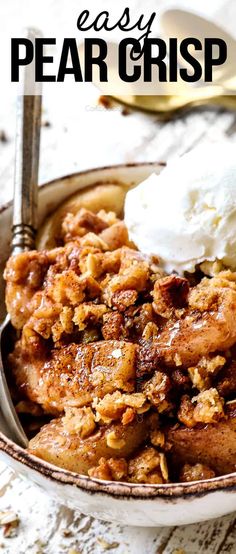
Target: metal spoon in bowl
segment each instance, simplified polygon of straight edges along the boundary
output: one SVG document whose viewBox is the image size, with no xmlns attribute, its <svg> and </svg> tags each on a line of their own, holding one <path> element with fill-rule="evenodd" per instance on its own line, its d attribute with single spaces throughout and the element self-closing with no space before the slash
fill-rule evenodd
<svg viewBox="0 0 236 554">
<path fill-rule="evenodd" d="M 41 123 L 41 103 L 42 99 L 40 85 L 34 81 L 34 64 L 31 64 L 24 69 L 23 92 L 18 98 L 16 142 L 14 195 L 13 208 L 12 245 L 12 255 L 35 248 L 38 178 L 39 151 Z M 0 411 L 5 434 L 19 445 L 26 447 L 28 441 L 20 422 L 12 401 L 6 378 L 3 357 L 4 346 L 8 343 L 11 331 L 10 317 L 7 315 L 0 329 Z M 33 29 L 29 29 L 27 34 L 29 39 L 34 43 L 36 36 L 42 36 L 39 32 Z"/>
</svg>

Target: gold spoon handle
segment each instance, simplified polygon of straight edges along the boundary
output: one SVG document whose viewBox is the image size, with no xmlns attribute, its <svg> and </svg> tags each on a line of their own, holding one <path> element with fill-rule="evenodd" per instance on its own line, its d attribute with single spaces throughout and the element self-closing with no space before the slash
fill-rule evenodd
<svg viewBox="0 0 236 554">
<path fill-rule="evenodd" d="M 35 82 L 35 66 L 33 62 L 24 68 L 23 87 L 18 97 L 17 116 L 16 143 L 15 174 L 13 212 L 12 241 L 12 253 L 16 254 L 25 250 L 33 249 L 35 246 L 35 238 L 37 223 L 38 172 L 40 143 L 42 91 L 40 84 Z M 27 35 L 34 45 L 36 37 L 42 36 L 40 32 L 34 29 L 29 29 Z"/>
</svg>

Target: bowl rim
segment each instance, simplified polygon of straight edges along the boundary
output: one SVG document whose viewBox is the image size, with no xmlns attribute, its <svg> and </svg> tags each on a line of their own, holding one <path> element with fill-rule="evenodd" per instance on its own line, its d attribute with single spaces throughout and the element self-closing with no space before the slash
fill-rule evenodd
<svg viewBox="0 0 236 554">
<path fill-rule="evenodd" d="M 89 477 L 58 467 L 43 460 L 31 454 L 8 438 L 4 433 L 0 432 L 0 449 L 6 456 L 27 467 L 46 478 L 60 485 L 70 485 L 83 490 L 91 494 L 98 493 L 116 497 L 122 497 L 126 499 L 138 499 L 149 500 L 159 497 L 171 502 L 173 498 L 189 496 L 202 496 L 210 492 L 226 490 L 230 492 L 236 489 L 236 472 L 205 480 L 186 483 L 146 484 L 107 481 Z M 115 164 L 99 167 L 92 168 L 55 178 L 40 185 L 39 191 L 50 187 L 64 180 L 72 180 L 77 177 L 96 174 L 104 171 L 134 168 L 166 166 L 164 161 L 156 162 L 138 162 Z M 0 214 L 12 206 L 12 200 L 0 206 Z M 71 195 L 68 190 L 68 197 Z"/>
</svg>

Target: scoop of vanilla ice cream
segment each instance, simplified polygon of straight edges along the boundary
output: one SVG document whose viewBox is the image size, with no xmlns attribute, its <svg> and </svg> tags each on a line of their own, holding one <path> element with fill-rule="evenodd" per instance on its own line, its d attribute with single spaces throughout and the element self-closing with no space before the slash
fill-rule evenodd
<svg viewBox="0 0 236 554">
<path fill-rule="evenodd" d="M 154 254 L 158 256 L 162 267 L 168 272 L 175 271 L 182 275 L 184 271 L 194 272 L 196 265 L 206 261 L 213 262 L 219 260 L 227 267 L 231 269 L 236 269 L 236 146 L 224 144 L 198 148 L 170 162 L 160 175 L 153 174 L 136 187 L 128 192 L 125 203 L 125 220 L 129 233 L 130 238 L 142 252 L 149 255 Z"/>
</svg>

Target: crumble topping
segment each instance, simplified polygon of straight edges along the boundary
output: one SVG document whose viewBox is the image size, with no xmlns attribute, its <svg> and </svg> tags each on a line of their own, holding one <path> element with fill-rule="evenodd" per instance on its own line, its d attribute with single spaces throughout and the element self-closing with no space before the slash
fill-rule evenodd
<svg viewBox="0 0 236 554">
<path fill-rule="evenodd" d="M 213 478 L 215 477 L 215 472 L 210 468 L 209 467 L 199 463 L 196 464 L 191 466 L 190 464 L 185 464 L 182 469 L 180 475 L 180 481 L 183 482 L 188 482 L 202 480 Z"/>
<path fill-rule="evenodd" d="M 177 477 L 181 481 L 191 481 L 211 478 L 220 473 L 211 451 L 211 441 L 218 440 L 230 429 L 236 430 L 236 411 L 232 402 L 236 393 L 236 328 L 235 324 L 236 304 L 236 274 L 215 266 L 212 277 L 165 275 L 159 266 L 158 258 L 143 256 L 129 240 L 125 224 L 113 212 L 101 210 L 96 213 L 82 207 L 76 214 L 68 213 L 63 220 L 57 246 L 51 250 L 26 252 L 10 258 L 5 269 L 7 307 L 13 325 L 18 331 L 18 338 L 8 358 L 18 413 L 34 418 L 28 427 L 35 435 L 28 446 L 30 451 L 56 465 L 100 479 L 152 484 L 166 483 Z M 198 438 L 203 427 L 209 430 L 209 440 L 204 443 L 203 454 L 197 454 L 193 461 L 193 441 L 189 443 L 189 450 L 185 446 L 193 432 Z M 230 440 L 228 449 L 219 447 L 220 455 L 224 460 L 236 455 L 236 446 Z M 183 442 L 181 436 L 182 431 L 190 433 Z M 206 453 L 210 461 L 209 465 L 204 462 Z M 227 471 L 227 463 L 220 464 Z M 41 424 L 37 418 L 46 418 Z"/>
</svg>

